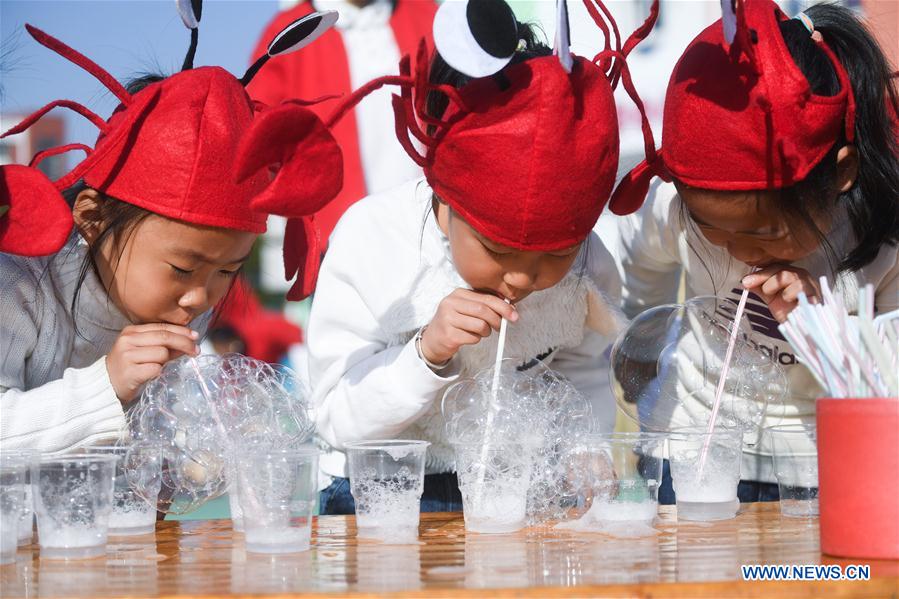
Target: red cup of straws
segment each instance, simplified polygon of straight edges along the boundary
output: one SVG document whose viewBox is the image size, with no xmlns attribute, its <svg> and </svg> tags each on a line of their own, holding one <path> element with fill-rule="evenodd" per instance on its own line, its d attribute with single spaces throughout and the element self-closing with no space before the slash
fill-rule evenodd
<svg viewBox="0 0 899 599">
<path fill-rule="evenodd" d="M 899 559 L 899 440 L 899 398 L 824 398 L 817 401 L 817 417 L 819 480 L 820 538 L 822 552 L 834 556 L 876 559 Z"/>
</svg>

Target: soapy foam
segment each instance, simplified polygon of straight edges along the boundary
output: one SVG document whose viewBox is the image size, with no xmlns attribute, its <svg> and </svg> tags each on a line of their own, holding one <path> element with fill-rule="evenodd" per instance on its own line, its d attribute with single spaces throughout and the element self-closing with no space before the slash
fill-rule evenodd
<svg viewBox="0 0 899 599">
<path fill-rule="evenodd" d="M 672 455 L 671 463 L 673 486 L 678 502 L 699 503 L 719 503 L 730 502 L 736 499 L 739 479 L 739 455 L 736 450 L 718 445 L 710 450 L 701 478 L 697 477 L 698 472 L 699 450 L 691 449 Z"/>
<path fill-rule="evenodd" d="M 109 522 L 109 533 L 118 535 L 137 534 L 145 534 L 155 530 L 156 510 L 138 499 L 133 502 L 118 504 L 113 508 Z"/>
<path fill-rule="evenodd" d="M 53 558 L 82 558 L 93 557 L 104 554 L 107 541 L 107 527 L 82 525 L 42 526 L 39 521 L 39 531 L 40 553 L 42 557 Z"/>
<path fill-rule="evenodd" d="M 656 501 L 627 502 L 610 501 L 612 502 L 594 502 L 589 511 L 585 514 L 584 518 L 590 517 L 593 521 L 650 521 L 654 519 L 657 513 L 658 505 Z"/>
<path fill-rule="evenodd" d="M 401 467 L 392 478 L 378 479 L 375 469 L 365 469 L 352 481 L 351 488 L 356 505 L 356 519 L 359 536 L 387 541 L 406 542 L 417 538 L 419 522 L 420 502 L 423 482 L 406 467 Z"/>
<path fill-rule="evenodd" d="M 263 553 L 292 553 L 306 551 L 310 548 L 311 521 L 306 519 L 307 525 L 299 527 L 261 527 L 247 526 L 246 531 L 246 548 L 248 552 Z"/>
<path fill-rule="evenodd" d="M 389 446 L 389 445 L 382 448 L 384 452 L 388 454 L 395 462 L 406 457 L 412 453 L 413 448 L 408 446 Z"/>
<path fill-rule="evenodd" d="M 658 506 L 656 501 L 625 502 L 619 501 L 594 501 L 590 509 L 580 518 L 576 520 L 559 523 L 556 527 L 558 529 L 582 532 L 600 533 L 620 538 L 636 538 L 655 535 L 659 532 L 650 525 L 657 514 Z"/>
<path fill-rule="evenodd" d="M 463 494 L 464 515 L 466 530 L 484 533 L 501 533 L 518 531 L 526 525 L 526 508 L 527 498 L 526 494 L 516 494 L 505 492 L 492 492 L 486 490 L 480 494 L 472 496 L 468 494 Z"/>
<path fill-rule="evenodd" d="M 403 541 L 414 540 L 417 536 L 419 523 L 420 501 L 420 493 L 416 490 L 398 492 L 388 487 L 373 488 L 363 497 L 357 498 L 356 522 L 359 536 L 387 541 Z"/>
</svg>

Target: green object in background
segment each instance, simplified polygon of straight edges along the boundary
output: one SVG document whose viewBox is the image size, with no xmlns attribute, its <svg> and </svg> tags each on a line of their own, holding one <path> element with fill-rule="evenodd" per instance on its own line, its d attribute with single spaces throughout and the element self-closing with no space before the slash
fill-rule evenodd
<svg viewBox="0 0 899 599">
<path fill-rule="evenodd" d="M 207 502 L 198 509 L 192 512 L 182 515 L 168 514 L 165 519 L 179 521 L 218 519 L 230 519 L 230 510 L 228 497 L 227 494 Z"/>
<path fill-rule="evenodd" d="M 198 509 L 190 513 L 181 515 L 169 514 L 165 517 L 165 520 L 176 521 L 206 520 L 217 519 L 231 519 L 229 500 L 228 494 L 226 494 L 206 503 Z M 313 513 L 318 516 L 319 512 L 319 507 L 317 502 L 316 508 Z"/>
<path fill-rule="evenodd" d="M 305 331 L 308 327 L 309 315 L 311 311 L 312 297 L 309 297 L 299 302 L 287 302 L 284 306 L 284 313 L 289 320 L 297 324 Z"/>
<path fill-rule="evenodd" d="M 509 0 L 508 3 L 513 10 L 517 19 L 521 22 L 530 22 L 536 20 L 536 6 L 537 2 L 534 0 Z"/>
</svg>

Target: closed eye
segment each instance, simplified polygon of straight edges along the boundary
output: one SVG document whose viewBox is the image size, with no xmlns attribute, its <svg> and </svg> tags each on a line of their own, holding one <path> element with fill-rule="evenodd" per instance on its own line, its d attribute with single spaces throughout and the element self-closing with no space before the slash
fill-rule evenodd
<svg viewBox="0 0 899 599">
<path fill-rule="evenodd" d="M 507 256 L 512 252 L 500 252 L 493 249 L 487 245 L 481 242 L 483 247 L 485 248 L 490 255 L 498 257 Z"/>
<path fill-rule="evenodd" d="M 232 270 L 230 270 L 224 269 L 219 271 L 219 274 L 225 277 L 233 277 L 235 276 L 242 270 L 243 266 L 240 267 L 236 269 Z"/>
<path fill-rule="evenodd" d="M 193 270 L 183 269 L 178 267 L 173 264 L 170 264 L 171 269 L 172 268 L 175 275 L 180 278 L 189 278 L 193 274 Z"/>
</svg>

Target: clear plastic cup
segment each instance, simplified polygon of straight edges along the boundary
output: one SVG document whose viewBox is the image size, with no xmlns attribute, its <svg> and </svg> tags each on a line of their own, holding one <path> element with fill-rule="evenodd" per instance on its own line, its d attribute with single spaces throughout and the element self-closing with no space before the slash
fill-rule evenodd
<svg viewBox="0 0 899 599">
<path fill-rule="evenodd" d="M 816 428 L 814 424 L 793 424 L 766 428 L 765 433 L 772 448 L 775 473 L 779 485 L 781 515 L 793 517 L 813 517 L 819 515 L 818 500 L 818 470 Z"/>
<path fill-rule="evenodd" d="M 25 493 L 24 488 L 29 462 L 25 456 L 18 454 L 10 454 L 3 452 L 0 456 L 0 565 L 15 563 L 18 544 L 18 531 L 25 502 Z"/>
<path fill-rule="evenodd" d="M 690 427 L 673 430 L 669 437 L 669 457 L 679 520 L 713 521 L 734 518 L 740 508 L 737 496 L 742 454 L 742 431 L 738 429 L 717 428 L 710 434 L 705 427 Z M 701 452 L 708 439 L 709 447 L 706 461 L 700 475 Z"/>
<path fill-rule="evenodd" d="M 228 485 L 227 492 L 230 516 L 232 523 L 232 531 L 240 533 L 244 533 L 243 511 L 242 511 L 239 493 L 239 480 L 237 460 L 237 456 L 228 456 L 225 462 L 225 477 Z"/>
<path fill-rule="evenodd" d="M 378 440 L 345 444 L 351 491 L 355 501 L 357 537 L 375 539 L 387 542 L 413 542 L 418 536 L 421 496 L 423 492 L 425 459 L 428 442 L 417 440 Z"/>
<path fill-rule="evenodd" d="M 575 454 L 572 461 L 570 482 L 578 492 L 578 507 L 586 511 L 577 522 L 575 528 L 586 527 L 611 522 L 651 522 L 656 518 L 658 507 L 658 490 L 661 479 L 666 436 L 662 433 L 644 432 L 620 432 L 594 435 L 588 438 L 582 449 Z"/>
<path fill-rule="evenodd" d="M 507 442 L 485 446 L 480 443 L 454 444 L 456 469 L 463 501 L 463 513 L 466 531 L 482 533 L 505 533 L 514 532 L 525 527 L 527 523 L 527 500 L 537 447 L 531 444 Z"/>
<path fill-rule="evenodd" d="M 39 459 L 41 455 L 39 451 L 31 449 L 18 449 L 14 450 L 3 450 L 4 454 L 12 456 L 18 456 L 22 458 L 26 461 L 26 468 L 25 479 L 23 487 L 24 491 L 24 500 L 22 504 L 22 510 L 20 519 L 18 523 L 18 543 L 19 547 L 29 545 L 33 541 L 34 519 L 34 513 L 31 486 L 31 468 Z"/>
<path fill-rule="evenodd" d="M 243 451 L 236 459 L 237 477 L 237 493 L 242 511 L 246 548 L 248 552 L 277 554 L 302 552 L 309 549 L 311 537 L 311 524 L 318 493 L 318 460 L 320 451 L 312 446 L 292 449 L 260 449 Z"/>
<path fill-rule="evenodd" d="M 142 445 L 97 445 L 84 448 L 85 453 L 113 456 L 117 458 L 115 473 L 113 504 L 109 522 L 109 534 L 115 536 L 128 536 L 155 533 L 156 517 L 156 506 L 161 483 L 161 478 L 159 470 L 161 462 L 161 446 Z M 133 476 L 135 467 L 139 469 L 139 475 L 145 480 L 153 480 L 157 484 L 144 486 L 143 492 L 148 495 L 146 500 L 133 489 L 125 470 L 130 461 Z"/>
<path fill-rule="evenodd" d="M 83 559 L 105 555 L 110 515 L 112 510 L 116 456 L 83 453 L 57 456 L 44 456 L 32 469 L 32 489 L 37 520 L 41 557 L 52 559 Z"/>
</svg>

